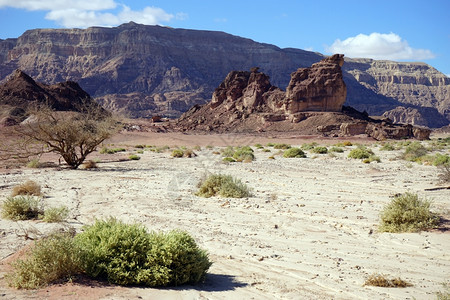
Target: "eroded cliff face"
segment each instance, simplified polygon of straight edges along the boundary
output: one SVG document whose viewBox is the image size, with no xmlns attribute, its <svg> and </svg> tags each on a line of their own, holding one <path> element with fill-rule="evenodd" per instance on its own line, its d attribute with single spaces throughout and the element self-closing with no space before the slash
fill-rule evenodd
<svg viewBox="0 0 450 300">
<path fill-rule="evenodd" d="M 149 117 L 154 114 L 173 116 L 178 116 L 193 105 L 209 101 L 214 90 L 231 70 L 247 70 L 256 67 L 269 76 L 272 84 L 284 90 L 289 85 L 290 74 L 300 68 L 308 67 L 324 58 L 322 54 L 296 49 L 284 49 L 220 32 L 189 30 L 155 26 L 148 26 L 129 23 L 114 28 L 62 29 L 43 29 L 29 30 L 17 39 L 0 40 L 0 82 L 19 68 L 37 80 L 49 84 L 69 80 L 78 82 L 81 87 L 106 107 L 133 117 Z M 433 118 L 425 117 L 426 125 L 437 127 L 449 122 L 449 82 L 439 72 L 424 64 L 416 64 L 412 67 L 405 63 L 390 63 L 367 60 L 352 60 L 345 64 L 343 77 L 347 87 L 347 104 L 374 114 L 380 115 L 387 111 L 406 104 L 421 111 L 419 107 L 426 106 L 435 109 Z"/>
<path fill-rule="evenodd" d="M 347 82 L 354 80 L 366 89 L 358 98 L 348 98 L 348 104 L 362 111 L 364 110 L 373 115 L 382 115 L 392 118 L 395 122 L 434 127 L 441 127 L 447 125 L 450 119 L 450 79 L 432 67 L 424 63 L 400 63 L 388 61 L 379 61 L 368 59 L 347 59 L 344 68 L 351 77 Z M 370 97 L 364 99 L 364 95 L 371 92 L 385 98 L 385 101 L 377 102 L 370 101 Z M 357 94 L 354 82 L 349 91 Z"/>
</svg>

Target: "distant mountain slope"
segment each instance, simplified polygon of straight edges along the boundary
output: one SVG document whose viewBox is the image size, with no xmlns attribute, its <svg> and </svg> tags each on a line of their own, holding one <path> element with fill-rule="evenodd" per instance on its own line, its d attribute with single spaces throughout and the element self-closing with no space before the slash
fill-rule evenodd
<svg viewBox="0 0 450 300">
<path fill-rule="evenodd" d="M 131 22 L 114 28 L 62 29 L 43 29 L 29 30 L 17 39 L 0 40 L 0 81 L 19 68 L 37 80 L 51 84 L 57 82 L 69 80 L 76 82 L 106 108 L 135 117 L 148 117 L 155 114 L 178 116 L 194 105 L 209 101 L 214 90 L 231 70 L 246 70 L 258 66 L 262 72 L 270 76 L 271 83 L 285 90 L 290 78 L 290 74 L 300 67 L 306 67 L 324 58 L 322 54 L 296 49 L 285 49 L 220 32 L 179 29 L 165 27 L 140 25 Z M 362 59 L 347 61 L 344 65 L 344 79 L 348 87 L 347 104 L 374 114 L 380 115 L 399 106 L 411 108 L 403 110 L 403 114 L 420 114 L 422 118 L 413 118 L 405 116 L 397 109 L 398 120 L 413 120 L 416 124 L 437 127 L 449 124 L 450 79 L 426 64 L 385 62 Z"/>
<path fill-rule="evenodd" d="M 70 81 L 62 82 L 51 85 L 48 85 L 36 82 L 29 76 L 20 70 L 18 68 L 4 83 L 0 84 L 0 126 L 9 125 L 14 125 L 24 120 L 27 116 L 27 109 L 32 105 L 47 105 L 55 110 L 62 111 L 78 111 L 86 105 L 92 105 L 99 106 L 76 82 Z"/>
</svg>

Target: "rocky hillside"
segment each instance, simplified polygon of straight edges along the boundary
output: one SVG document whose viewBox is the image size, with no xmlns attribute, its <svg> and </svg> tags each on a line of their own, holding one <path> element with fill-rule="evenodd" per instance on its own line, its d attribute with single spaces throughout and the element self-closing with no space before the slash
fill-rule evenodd
<svg viewBox="0 0 450 300">
<path fill-rule="evenodd" d="M 269 76 L 273 85 L 285 90 L 290 80 L 290 74 L 300 67 L 306 67 L 324 58 L 322 54 L 296 49 L 285 49 L 220 32 L 177 29 L 128 23 L 115 28 L 61 29 L 43 29 L 29 30 L 17 39 L 0 40 L 0 81 L 19 68 L 37 80 L 50 84 L 68 80 L 75 81 L 106 108 L 133 117 L 147 117 L 157 114 L 177 117 L 194 105 L 209 101 L 214 90 L 231 70 L 247 70 L 256 67 Z M 347 86 L 347 104 L 370 113 L 380 115 L 388 111 L 397 121 L 409 121 L 416 124 L 439 127 L 449 123 L 450 80 L 428 65 L 364 60 L 350 60 L 344 67 L 344 80 Z"/>
<path fill-rule="evenodd" d="M 27 116 L 26 112 L 30 105 L 47 105 L 58 111 L 78 111 L 86 105 L 94 105 L 98 106 L 90 96 L 75 82 L 69 81 L 48 85 L 36 82 L 29 76 L 20 70 L 16 70 L 3 84 L 0 84 L 0 126 L 5 126 L 14 125 L 22 121 Z"/>
</svg>

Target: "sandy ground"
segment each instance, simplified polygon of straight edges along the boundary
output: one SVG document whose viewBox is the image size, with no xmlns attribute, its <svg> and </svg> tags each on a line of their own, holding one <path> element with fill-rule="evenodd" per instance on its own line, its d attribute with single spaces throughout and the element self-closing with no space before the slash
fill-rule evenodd
<svg viewBox="0 0 450 300">
<path fill-rule="evenodd" d="M 438 186 L 437 168 L 399 160 L 399 151 L 380 151 L 376 145 L 370 146 L 381 159 L 380 163 L 365 164 L 360 161 L 347 158 L 350 147 L 334 156 L 308 153 L 306 159 L 287 159 L 275 154 L 279 151 L 271 148 L 271 153 L 255 150 L 256 160 L 250 163 L 223 164 L 221 155 L 213 154 L 224 146 L 274 142 L 275 138 L 225 135 L 217 136 L 194 136 L 179 134 L 154 134 L 136 133 L 114 137 L 109 144 L 129 146 L 129 152 L 110 155 L 91 154 L 91 159 L 98 158 L 102 161 L 96 170 L 70 170 L 66 168 L 19 169 L 5 170 L 0 175 L 0 198 L 8 197 L 13 186 L 30 179 L 39 183 L 43 189 L 47 206 L 66 205 L 71 211 L 67 224 L 79 230 L 83 225 L 92 223 L 95 218 L 116 217 L 126 222 L 138 222 L 153 230 L 183 229 L 189 232 L 203 249 L 207 249 L 213 262 L 205 283 L 196 286 L 156 289 L 137 287 L 118 287 L 92 281 L 85 281 L 53 286 L 35 291 L 14 290 L 6 286 L 4 277 L 9 262 L 16 252 L 31 242 L 23 237 L 25 231 L 33 238 L 63 225 L 29 221 L 14 222 L 0 219 L 0 299 L 414 299 L 436 299 L 436 294 L 450 278 L 450 238 L 448 227 L 426 232 L 395 234 L 377 232 L 380 212 L 394 194 L 410 191 L 433 200 L 433 210 L 448 218 L 450 206 L 450 190 L 424 190 Z M 199 181 L 207 173 L 230 174 L 243 180 L 253 191 L 253 197 L 243 199 L 201 198 L 194 195 Z M 146 150 L 138 161 L 118 161 L 137 151 L 132 146 L 137 144 L 190 146 L 202 145 L 195 158 L 172 158 L 169 152 L 157 153 Z M 391 277 L 400 277 L 414 285 L 407 288 L 386 288 L 363 286 L 365 279 L 372 273 L 381 273 Z M 295 145 L 311 142 L 315 138 L 286 137 L 280 140 Z M 317 139 L 322 144 L 333 144 L 339 141 Z M 370 143 L 363 138 L 359 142 Z M 209 150 L 206 145 L 215 146 Z"/>
</svg>

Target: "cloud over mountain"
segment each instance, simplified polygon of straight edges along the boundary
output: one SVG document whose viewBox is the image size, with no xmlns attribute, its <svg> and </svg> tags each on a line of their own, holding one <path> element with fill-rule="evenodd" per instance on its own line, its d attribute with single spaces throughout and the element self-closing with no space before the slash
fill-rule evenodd
<svg viewBox="0 0 450 300">
<path fill-rule="evenodd" d="M 338 38 L 330 47 L 326 47 L 326 51 L 330 53 L 344 53 L 346 56 L 356 58 L 363 58 L 361 57 L 383 60 L 421 60 L 433 58 L 436 56 L 429 50 L 425 49 L 415 49 L 410 46 L 407 41 L 403 39 L 398 35 L 394 33 L 385 34 L 373 32 L 369 35 L 359 34 L 356 36 L 348 38 L 342 41 Z"/>
</svg>

